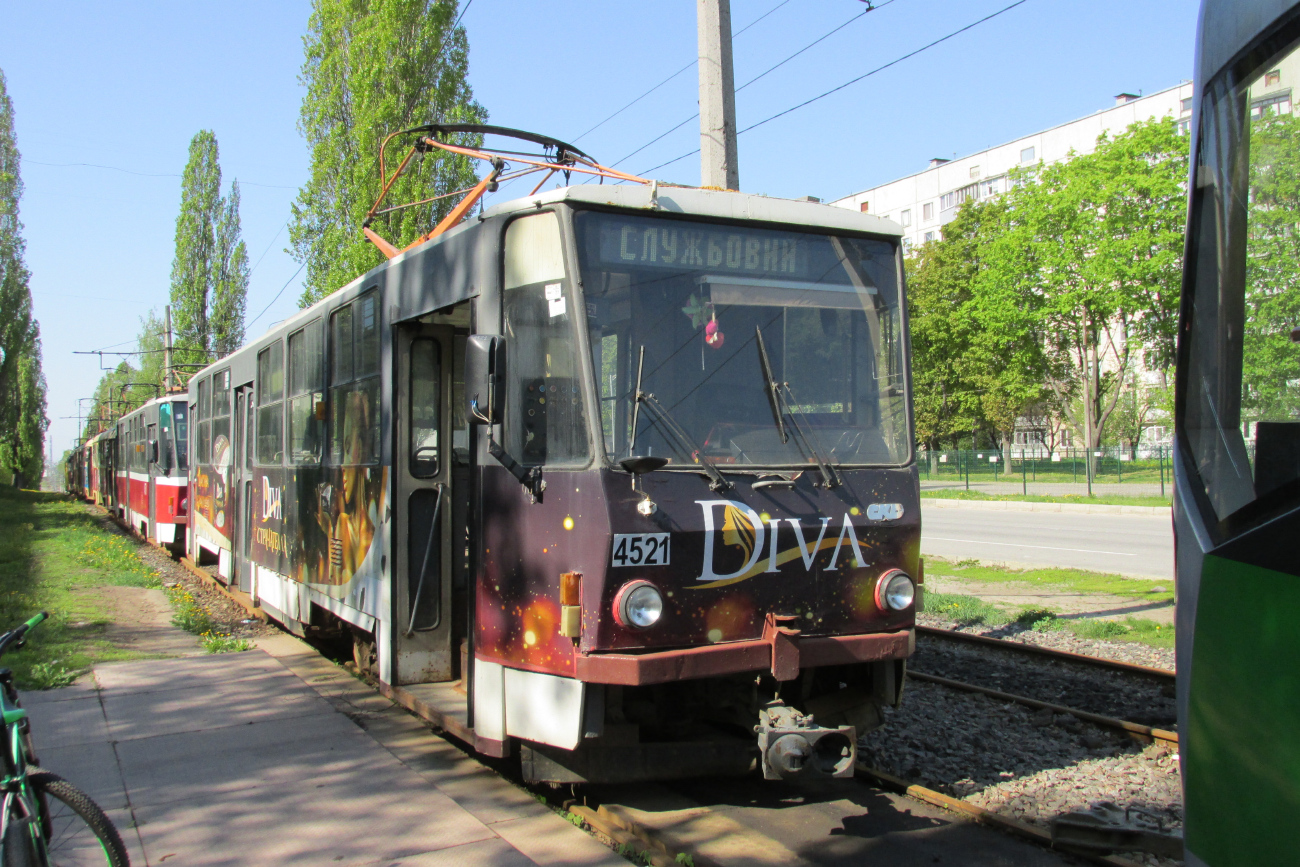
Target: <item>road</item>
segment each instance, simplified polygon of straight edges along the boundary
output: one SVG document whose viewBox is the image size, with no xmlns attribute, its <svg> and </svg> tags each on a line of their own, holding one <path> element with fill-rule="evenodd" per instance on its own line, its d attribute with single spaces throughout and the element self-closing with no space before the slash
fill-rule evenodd
<svg viewBox="0 0 1300 867">
<path fill-rule="evenodd" d="M 1172 580 L 1174 556 L 1170 517 L 1079 513 L 984 510 L 953 508 L 925 508 L 922 500 L 922 553 L 949 559 L 975 559 L 1027 565 L 1065 567 Z"/>
</svg>

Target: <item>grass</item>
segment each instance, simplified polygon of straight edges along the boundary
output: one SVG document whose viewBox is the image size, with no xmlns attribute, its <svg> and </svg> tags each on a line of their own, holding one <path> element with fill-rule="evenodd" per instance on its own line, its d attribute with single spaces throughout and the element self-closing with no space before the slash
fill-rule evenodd
<svg viewBox="0 0 1300 867">
<path fill-rule="evenodd" d="M 1129 578 L 1123 576 L 1068 568 L 1044 568 L 1020 570 L 983 564 L 976 560 L 947 561 L 942 558 L 926 556 L 926 575 L 954 577 L 962 580 L 992 583 L 1018 583 L 1036 587 L 1053 586 L 1084 594 L 1111 595 L 1147 602 L 1173 602 L 1173 581 L 1159 581 Z"/>
<path fill-rule="evenodd" d="M 1057 496 L 1045 495 L 997 494 L 959 488 L 953 489 L 938 489 L 930 488 L 921 490 L 921 496 L 934 498 L 989 501 L 1026 502 L 1057 503 L 1093 505 L 1144 506 L 1169 507 L 1171 502 L 1170 497 L 1150 496 L 1099 495 L 1090 497 L 1085 495 L 1063 495 Z"/>
<path fill-rule="evenodd" d="M 225 632 L 221 631 L 208 612 L 183 585 L 178 584 L 165 588 L 169 599 L 176 611 L 172 621 L 174 625 L 197 636 L 208 653 L 242 652 L 252 648 L 252 643 L 245 639 L 232 636 Z"/>
<path fill-rule="evenodd" d="M 1128 617 L 1121 621 L 1086 619 L 1067 619 L 1047 608 L 1028 608 L 1012 611 L 969 595 L 926 592 L 925 600 L 926 613 L 952 620 L 962 625 L 998 627 L 1013 623 L 1041 632 L 1066 631 L 1080 638 L 1131 641 L 1157 647 L 1170 648 L 1174 646 L 1175 631 L 1173 626 L 1142 618 Z"/>
<path fill-rule="evenodd" d="M 12 628 L 42 609 L 50 612 L 51 618 L 32 631 L 24 648 L 6 655 L 2 663 L 13 670 L 20 688 L 41 689 L 66 685 L 96 662 L 141 658 L 141 654 L 115 647 L 106 637 L 108 621 L 105 615 L 102 595 L 94 591 L 103 586 L 157 587 L 159 579 L 140 559 L 131 540 L 105 532 L 86 507 L 61 494 L 0 488 L 0 601 L 0 629 Z"/>
</svg>

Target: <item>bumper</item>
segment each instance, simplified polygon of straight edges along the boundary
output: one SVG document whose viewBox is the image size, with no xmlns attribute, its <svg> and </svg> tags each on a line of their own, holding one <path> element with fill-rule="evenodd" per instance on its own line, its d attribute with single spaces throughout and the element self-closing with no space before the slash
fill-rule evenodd
<svg viewBox="0 0 1300 867">
<path fill-rule="evenodd" d="M 795 680 L 800 669 L 834 665 L 875 662 L 893 659 L 904 659 L 911 655 L 915 642 L 914 630 L 908 629 L 895 632 L 804 638 L 770 622 L 762 639 L 642 654 L 618 654 L 608 653 L 579 655 L 576 660 L 576 678 L 585 682 L 630 686 L 636 686 L 754 671 L 769 670 L 780 681 Z"/>
</svg>

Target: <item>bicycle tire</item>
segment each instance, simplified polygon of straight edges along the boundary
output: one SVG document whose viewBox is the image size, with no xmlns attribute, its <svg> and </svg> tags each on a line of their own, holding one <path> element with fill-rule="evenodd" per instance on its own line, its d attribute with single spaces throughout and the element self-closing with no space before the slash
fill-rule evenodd
<svg viewBox="0 0 1300 867">
<path fill-rule="evenodd" d="M 72 784 L 53 773 L 43 771 L 28 775 L 28 781 L 41 803 L 43 832 L 46 840 L 49 866 L 56 867 L 66 864 L 102 863 L 110 867 L 130 867 L 129 855 L 119 833 L 111 821 L 91 798 Z M 102 850 L 103 862 L 93 855 L 96 844 Z"/>
</svg>

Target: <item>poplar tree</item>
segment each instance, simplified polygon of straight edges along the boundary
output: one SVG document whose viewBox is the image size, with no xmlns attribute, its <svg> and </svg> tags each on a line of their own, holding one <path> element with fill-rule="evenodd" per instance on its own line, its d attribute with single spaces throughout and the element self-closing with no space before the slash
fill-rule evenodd
<svg viewBox="0 0 1300 867">
<path fill-rule="evenodd" d="M 172 307 L 177 361 L 187 363 L 204 363 L 210 360 L 211 330 L 209 315 L 217 223 L 221 212 L 219 151 L 216 137 L 211 130 L 202 130 L 191 139 L 188 160 L 182 175 L 180 210 L 176 221 L 175 250 L 171 276 L 170 302 Z"/>
<path fill-rule="evenodd" d="M 362 235 L 362 221 L 382 189 L 378 158 L 380 144 L 388 134 L 425 123 L 484 122 L 488 113 L 474 100 L 467 79 L 468 45 L 464 27 L 454 26 L 459 4 L 454 0 L 314 0 L 304 41 L 305 58 L 300 79 L 306 90 L 300 112 L 299 128 L 311 148 L 311 174 L 294 204 L 289 233 L 294 257 L 307 266 L 301 302 L 304 306 L 332 292 L 384 260 L 382 255 Z M 390 192 L 389 203 L 407 203 L 451 193 L 477 183 L 476 168 L 471 159 L 436 150 L 422 155 Z M 375 221 L 375 230 L 401 249 L 434 226 L 454 205 L 458 197 L 453 196 L 385 216 Z M 472 146 L 482 143 L 477 136 L 460 136 L 457 143 Z"/>
<path fill-rule="evenodd" d="M 229 196 L 222 199 L 218 141 L 211 130 L 202 130 L 191 140 L 187 164 L 182 175 L 181 202 L 176 224 L 174 257 L 171 278 L 171 293 L 177 364 L 201 364 L 230 353 L 242 343 L 244 332 L 244 313 L 249 274 L 247 250 L 241 238 L 238 183 L 232 183 Z"/>
<path fill-rule="evenodd" d="M 8 94 L 5 76 L 0 71 L 0 468 L 11 471 L 19 482 L 40 479 L 43 466 L 44 432 L 47 426 L 39 330 L 33 317 L 29 283 L 30 275 L 24 262 L 25 244 L 19 212 L 19 203 L 23 190 L 20 169 L 20 155 L 15 142 L 13 104 Z"/>
<path fill-rule="evenodd" d="M 234 182 L 224 202 L 215 232 L 216 254 L 212 307 L 210 317 L 213 351 L 219 359 L 239 348 L 244 338 L 245 303 L 250 272 L 246 245 L 241 236 L 239 209 L 240 197 L 238 182 Z"/>
</svg>

